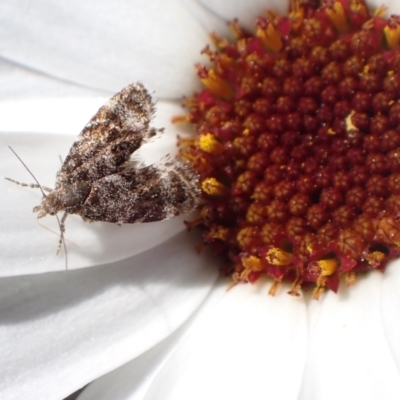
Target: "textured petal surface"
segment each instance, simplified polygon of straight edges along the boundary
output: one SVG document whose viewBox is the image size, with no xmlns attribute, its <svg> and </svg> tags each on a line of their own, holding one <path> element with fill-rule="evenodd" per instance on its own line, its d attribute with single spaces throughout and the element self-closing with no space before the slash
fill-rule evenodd
<svg viewBox="0 0 400 400">
<path fill-rule="evenodd" d="M 155 379 L 144 399 L 171 399 L 175 400 L 186 399 L 242 399 L 246 398 L 254 400 L 269 398 L 289 400 L 296 399 L 299 391 L 307 349 L 306 307 L 302 299 L 290 297 L 284 291 L 274 299 L 266 294 L 265 284 L 239 285 L 202 309 L 201 318 L 195 323 L 190 334 L 163 367 Z"/>
<path fill-rule="evenodd" d="M 0 279 L 0 335 L 1 351 L 0 368 L 2 375 L 0 382 L 0 397 L 9 400 L 32 399 L 61 399 L 96 378 L 141 354 L 167 336 L 188 318 L 208 293 L 217 275 L 213 262 L 205 256 L 199 257 L 194 248 L 200 238 L 192 237 L 190 241 L 186 233 L 182 233 L 153 251 L 149 251 L 133 258 L 114 264 L 91 269 L 61 273 L 50 273 L 33 276 L 6 278 Z"/>
<path fill-rule="evenodd" d="M 101 94 L 108 99 L 113 93 L 97 91 L 56 79 L 50 77 L 45 75 L 0 58 L 0 104 L 6 100 L 26 100 L 30 98 L 67 97 L 92 97 L 97 94 Z M 3 112 L 1 117 L 4 117 Z"/>
<path fill-rule="evenodd" d="M 209 309 L 209 304 L 216 301 L 223 296 L 226 290 L 226 280 L 220 277 L 220 281 L 224 280 L 224 284 L 217 284 L 200 307 L 179 329 L 163 341 L 138 357 L 115 370 L 99 378 L 86 387 L 77 400 L 142 400 L 149 388 L 154 378 L 167 360 L 191 330 L 197 320 L 203 315 L 204 311 Z"/>
<path fill-rule="evenodd" d="M 161 97 L 168 98 L 174 97 L 179 98 L 182 94 L 182 87 L 186 90 L 193 89 L 196 83 L 194 76 L 190 72 L 207 40 L 207 32 L 186 7 L 183 0 L 119 0 L 112 2 L 106 0 L 70 1 L 66 3 L 55 0 L 17 0 L 12 2 L 1 2 L 0 7 L 0 54 L 5 58 L 57 77 L 85 85 L 114 92 L 132 81 L 141 80 L 146 85 L 157 91 Z"/>
<path fill-rule="evenodd" d="M 0 214 L 0 276 L 28 274 L 65 269 L 65 257 L 63 253 L 56 256 L 59 229 L 55 218 L 48 217 L 40 221 L 47 227 L 54 231 L 55 235 L 39 226 L 31 209 L 40 203 L 41 196 L 40 191 L 21 187 L 2 179 L 0 183 L 3 194 L 0 200 L 1 208 L 7 211 Z M 184 229 L 183 219 L 190 217 L 182 216 L 169 221 L 165 221 L 149 224 L 131 224 L 122 226 L 106 223 L 84 223 L 80 217 L 71 214 L 66 220 L 66 233 L 68 252 L 68 269 L 107 263 L 129 257 L 158 245 Z M 56 135 L 52 134 L 2 133 L 0 137 L 0 177 L 9 177 L 22 182 L 32 182 L 31 177 L 7 147 L 12 146 L 43 185 L 53 187 L 56 173 L 60 166 L 59 154 L 64 159 L 76 136 Z M 69 131 L 78 126 L 77 133 L 85 125 L 89 118 L 105 100 L 99 98 L 74 102 L 67 99 L 49 99 L 38 102 L 33 99 L 26 102 L 10 102 L 14 105 L 8 108 L 9 114 L 15 112 L 13 126 L 17 129 L 27 123 L 23 118 L 20 122 L 16 110 L 21 109 L 31 112 L 31 122 L 37 129 L 56 126 L 58 118 L 52 119 L 56 113 L 59 118 L 58 122 L 63 126 L 64 120 Z M 178 106 L 164 102 L 158 105 L 158 111 L 154 126 L 166 128 L 166 132 L 159 138 L 145 145 L 140 153 L 142 159 L 149 163 L 158 161 L 163 155 L 176 152 L 176 133 L 168 118 L 180 111 Z M 49 120 L 41 108 L 42 103 L 45 109 L 51 109 Z M 84 113 L 76 111 L 79 106 L 86 109 Z M 0 103 L 0 109 L 6 109 L 4 103 Z M 0 127 L 8 123 L 2 120 Z M 67 104 L 69 108 L 62 108 Z"/>
<path fill-rule="evenodd" d="M 309 317 L 310 331 L 307 362 L 300 399 L 307 400 L 368 399 L 372 400 L 376 399 L 393 400 L 400 398 L 400 375 L 387 342 L 382 323 L 380 303 L 383 275 L 378 272 L 373 272 L 364 277 L 359 278 L 354 287 L 346 289 L 342 287 L 339 294 L 329 293 L 319 302 L 312 301 L 309 308 Z M 397 343 L 399 333 L 397 330 Z"/>
<path fill-rule="evenodd" d="M 387 6 L 388 10 L 386 14 L 387 17 L 391 14 L 396 14 L 400 13 L 400 3 L 396 0 L 388 0 L 384 2 L 383 2 L 379 0 L 368 0 L 367 2 L 371 7 L 376 8 L 377 8 L 383 4 Z"/>
</svg>

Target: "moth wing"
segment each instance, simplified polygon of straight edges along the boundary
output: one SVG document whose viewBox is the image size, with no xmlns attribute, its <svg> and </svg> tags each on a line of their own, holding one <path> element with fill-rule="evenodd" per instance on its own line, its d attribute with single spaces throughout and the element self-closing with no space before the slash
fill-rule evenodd
<svg viewBox="0 0 400 400">
<path fill-rule="evenodd" d="M 154 135 L 156 131 L 149 126 L 154 113 L 155 107 L 150 95 L 144 86 L 139 82 L 128 86 L 111 98 L 92 118 L 82 131 L 72 146 L 57 177 L 59 182 L 72 182 L 80 180 L 93 181 L 110 174 L 118 172 L 120 165 L 128 161 L 132 153 L 137 150 L 146 139 Z"/>
<path fill-rule="evenodd" d="M 186 162 L 176 159 L 166 159 L 161 165 L 138 168 L 128 166 L 119 173 L 107 176 L 93 183 L 91 191 L 79 213 L 85 219 L 121 223 L 150 222 L 169 219 L 178 215 L 186 214 L 197 207 L 200 196 L 200 191 L 198 187 L 198 176 Z"/>
</svg>

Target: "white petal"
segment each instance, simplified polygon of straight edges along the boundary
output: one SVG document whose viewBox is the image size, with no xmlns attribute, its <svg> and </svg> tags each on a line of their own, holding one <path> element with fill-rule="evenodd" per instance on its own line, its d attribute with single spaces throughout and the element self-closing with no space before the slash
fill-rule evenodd
<svg viewBox="0 0 400 400">
<path fill-rule="evenodd" d="M 0 36 L 0 54 L 5 58 L 58 77 L 84 85 L 115 92 L 130 82 L 140 80 L 159 93 L 162 98 L 179 98 L 184 92 L 192 90 L 197 85 L 192 65 L 200 58 L 200 52 L 208 40 L 207 32 L 185 7 L 185 3 L 180 0 L 119 0 L 112 2 L 105 0 L 70 1 L 66 3 L 55 0 L 18 0 L 11 2 L 0 2 L 1 23 Z"/>
<path fill-rule="evenodd" d="M 313 301 L 310 306 L 310 329 L 308 359 L 300 399 L 306 400 L 369 399 L 375 399 L 394 400 L 400 398 L 400 376 L 387 343 L 382 324 L 382 317 L 380 313 L 380 302 L 382 274 L 378 272 L 374 272 L 358 279 L 354 287 L 350 288 L 340 288 L 339 294 L 329 293 L 318 302 Z"/>
<path fill-rule="evenodd" d="M 0 58 L 0 101 L 11 100 L 28 100 L 29 98 L 70 97 L 92 97 L 99 94 L 108 97 L 112 96 L 112 93 L 101 91 L 97 92 L 91 89 L 76 85 L 57 79 L 45 75 L 22 67 L 13 63 Z M 2 112 L 2 117 L 5 116 Z"/>
<path fill-rule="evenodd" d="M 183 233 L 158 248 L 117 264 L 99 267 L 95 269 L 0 279 L 0 337 L 1 349 L 0 368 L 2 375 L 0 382 L 0 397 L 9 400 L 32 399 L 61 399 L 96 378 L 116 368 L 147 350 L 172 332 L 187 319 L 208 293 L 217 275 L 215 264 L 211 259 L 197 254 L 195 248 L 198 238 L 190 240 Z"/>
<path fill-rule="evenodd" d="M 107 98 L 103 96 L 92 97 L 53 97 L 18 99 L 5 100 L 0 102 L 0 113 L 2 116 L 0 123 L 0 131 L 15 132 L 30 132 L 41 133 L 45 132 L 59 134 L 71 134 L 77 136 L 88 121 L 105 102 Z"/>
<path fill-rule="evenodd" d="M 274 298 L 267 296 L 266 285 L 239 285 L 208 304 L 201 312 L 200 318 L 193 326 L 189 335 L 159 372 L 144 399 L 171 399 L 175 400 L 186 399 L 250 399 L 254 400 L 269 398 L 287 400 L 296 399 L 300 386 L 306 355 L 306 309 L 303 301 L 283 293 Z M 225 283 L 220 290 L 225 291 Z"/>
<path fill-rule="evenodd" d="M 75 95 L 69 94 L 60 96 L 53 93 L 43 96 L 37 96 L 31 95 L 26 97 L 22 95 L 9 98 L 10 99 L 0 101 L 0 131 L 15 132 L 24 132 L 69 134 L 77 136 L 90 119 L 98 110 L 98 109 L 110 99 L 115 92 L 107 95 L 98 93 L 88 90 L 86 95 Z M 165 135 L 176 148 L 176 138 L 172 139 L 172 132 L 177 132 L 179 127 L 171 123 L 172 116 L 184 113 L 181 107 L 177 102 L 167 101 L 157 101 L 158 97 L 156 93 L 153 93 L 153 99 L 156 104 L 156 114 L 153 122 L 153 126 L 159 128 L 166 128 L 167 134 L 162 135 L 163 140 Z M 169 133 L 171 137 L 168 138 Z M 156 138 L 157 142 L 160 140 Z"/>
<path fill-rule="evenodd" d="M 218 16 L 226 20 L 232 20 L 238 17 L 240 25 L 254 31 L 256 17 L 263 15 L 266 9 L 270 9 L 282 15 L 287 14 L 288 10 L 289 2 L 288 0 L 249 0 L 245 1 L 239 0 L 196 0 L 200 3 L 207 7 L 207 8 Z"/>
<path fill-rule="evenodd" d="M 40 203 L 41 195 L 39 191 L 18 186 L 1 178 L 0 183 L 2 194 L 0 201 L 3 211 L 0 216 L 0 276 L 38 273 L 65 269 L 65 254 L 55 256 L 59 230 L 56 219 L 50 217 L 40 221 L 47 227 L 55 231 L 55 235 L 39 226 L 32 212 L 33 207 Z M 71 214 L 66 220 L 66 233 L 68 252 L 68 268 L 71 269 L 107 263 L 129 257 L 156 246 L 185 229 L 184 220 L 191 216 L 182 216 L 169 221 L 164 221 L 148 224 L 129 224 L 122 226 L 106 223 L 84 223 L 80 217 Z M 76 136 L 34 134 L 2 133 L 0 137 L 0 177 L 8 177 L 24 182 L 32 182 L 27 172 L 7 147 L 12 146 L 43 185 L 53 187 L 56 173 L 60 166 L 59 154 L 64 159 Z M 181 110 L 172 103 L 159 103 L 159 109 L 154 126 L 167 128 L 165 133 L 159 138 L 145 145 L 140 153 L 147 162 L 155 162 L 164 155 L 176 152 L 176 134 L 172 125 L 167 119 Z M 71 120 L 83 120 L 83 116 L 75 109 L 76 104 L 70 109 L 60 110 L 58 115 L 65 114 L 61 120 L 67 120 L 69 113 L 63 111 L 71 110 L 72 115 Z M 43 126 L 40 118 L 33 112 L 33 121 L 39 121 L 39 125 Z M 86 116 L 81 128 L 90 119 Z M 19 125 L 18 118 L 15 114 L 15 125 Z M 59 108 L 59 102 L 55 102 L 55 109 Z M 67 100 L 60 100 L 61 104 L 66 104 Z M 92 106 L 97 100 L 87 103 Z M 26 104 L 37 104 L 31 101 Z"/>
<path fill-rule="evenodd" d="M 79 396 L 77 400 L 142 400 L 152 381 L 157 374 L 164 363 L 169 357 L 189 331 L 193 322 L 198 318 L 205 306 L 203 303 L 196 312 L 176 331 L 160 343 L 129 362 L 90 383 Z M 219 288 L 212 291 L 210 297 L 220 294 Z M 205 302 L 207 303 L 210 301 L 208 297 Z"/>
<path fill-rule="evenodd" d="M 400 369 L 400 344 L 399 340 L 400 334 L 400 315 L 399 311 L 400 307 L 400 294 L 399 290 L 400 284 L 400 260 L 396 260 L 390 264 L 384 274 L 383 278 L 381 300 L 380 311 L 381 313 L 383 326 L 386 338 L 392 354 L 398 369 Z"/>
<path fill-rule="evenodd" d="M 107 93 L 103 91 L 95 91 L 55 79 L 19 66 L 4 60 L 0 60 L 0 131 L 19 132 L 23 131 L 32 132 L 64 133 L 77 135 L 90 118 L 114 93 Z"/>
<path fill-rule="evenodd" d="M 389 0 L 385 1 L 377 0 L 368 0 L 367 3 L 369 5 L 374 9 L 378 8 L 379 6 L 383 5 L 387 6 L 388 9 L 385 15 L 387 17 L 392 14 L 396 14 L 400 13 L 400 5 L 398 1 L 396 0 Z"/>
<path fill-rule="evenodd" d="M 191 14 L 193 18 L 201 24 L 206 31 L 210 33 L 215 32 L 222 36 L 230 36 L 231 32 L 227 24 L 228 21 L 215 13 L 207 4 L 203 4 L 202 1 L 196 0 L 189 0 L 185 2 L 185 5 Z M 203 44 L 203 47 L 210 42 L 209 38 L 206 43 Z M 206 60 L 204 57 L 203 61 Z"/>
</svg>

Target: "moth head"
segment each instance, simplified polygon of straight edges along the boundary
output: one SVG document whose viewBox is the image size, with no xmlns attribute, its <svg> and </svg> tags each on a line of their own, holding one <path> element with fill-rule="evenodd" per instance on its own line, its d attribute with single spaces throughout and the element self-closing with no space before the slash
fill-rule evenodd
<svg viewBox="0 0 400 400">
<path fill-rule="evenodd" d="M 54 190 L 53 191 L 49 193 L 46 197 L 43 198 L 40 205 L 36 206 L 33 210 L 34 212 L 38 213 L 38 218 L 42 218 L 46 216 L 47 214 L 51 215 L 55 215 L 60 211 L 64 209 L 58 193 L 58 191 Z"/>
<path fill-rule="evenodd" d="M 68 184 L 64 184 L 52 191 L 44 198 L 39 206 L 35 207 L 34 212 L 38 212 L 38 218 L 41 218 L 47 215 L 55 215 L 60 211 L 65 211 L 69 213 L 76 213 L 82 205 L 90 191 L 90 186 L 88 183 L 79 181 Z"/>
</svg>

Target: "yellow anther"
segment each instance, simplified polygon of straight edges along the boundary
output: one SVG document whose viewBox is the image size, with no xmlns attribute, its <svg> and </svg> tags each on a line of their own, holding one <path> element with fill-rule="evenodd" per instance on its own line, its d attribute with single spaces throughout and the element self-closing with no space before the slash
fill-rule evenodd
<svg viewBox="0 0 400 400">
<path fill-rule="evenodd" d="M 217 97 L 221 98 L 225 100 L 231 100 L 233 96 L 233 90 L 231 86 L 223 79 L 219 76 L 216 73 L 212 68 L 206 72 L 203 70 L 199 72 L 199 76 L 202 83 Z"/>
<path fill-rule="evenodd" d="M 300 1 L 301 0 L 292 0 L 290 3 L 289 18 L 292 24 L 292 28 L 295 30 L 301 25 L 304 19 L 304 7 L 301 6 Z"/>
<path fill-rule="evenodd" d="M 216 178 L 210 177 L 212 178 L 206 178 L 201 184 L 202 191 L 208 195 L 213 196 L 221 196 L 227 193 L 227 188 L 222 184 L 215 179 Z"/>
<path fill-rule="evenodd" d="M 246 32 L 241 28 L 237 19 L 227 23 L 230 29 L 236 40 L 238 40 L 242 39 L 246 37 Z"/>
<path fill-rule="evenodd" d="M 217 140 L 211 133 L 209 133 L 200 136 L 198 145 L 201 150 L 207 153 L 212 154 L 218 154 L 222 153 L 224 149 L 223 145 L 219 142 Z"/>
<path fill-rule="evenodd" d="M 344 33 L 348 31 L 350 28 L 348 21 L 345 14 L 345 11 L 341 2 L 337 1 L 336 0 L 332 6 L 332 7 L 326 9 L 326 13 L 328 17 L 331 21 L 335 27 L 340 33 Z"/>
<path fill-rule="evenodd" d="M 387 25 L 386 25 L 383 30 L 387 45 L 388 45 L 389 49 L 394 49 L 399 45 L 400 39 L 400 24 L 395 24 L 397 25 L 392 27 Z"/>
<path fill-rule="evenodd" d="M 330 258 L 332 259 L 326 259 L 317 261 L 317 265 L 319 266 L 321 272 L 320 273 L 321 276 L 329 276 L 335 273 L 339 265 L 339 261 L 335 258 Z"/>
<path fill-rule="evenodd" d="M 265 27 L 258 25 L 256 30 L 256 34 L 261 40 L 264 46 L 269 50 L 273 52 L 278 52 L 282 48 L 283 44 L 281 36 L 278 30 L 274 26 L 271 22 L 267 22 Z"/>
<path fill-rule="evenodd" d="M 265 257 L 267 262 L 270 264 L 277 266 L 287 266 L 291 264 L 293 260 L 293 255 L 290 253 L 284 251 L 279 248 L 271 248 L 267 253 Z"/>
<path fill-rule="evenodd" d="M 246 257 L 242 257 L 242 264 L 244 268 L 240 275 L 240 280 L 242 281 L 246 281 L 251 272 L 259 272 L 263 270 L 263 267 L 261 261 L 258 257 L 254 256 L 248 256 Z"/>
<path fill-rule="evenodd" d="M 262 270 L 263 269 L 262 264 L 260 258 L 257 257 L 252 255 L 252 256 L 243 257 L 242 259 L 242 263 L 245 268 L 246 269 L 250 269 L 251 271 L 255 271 L 257 272 Z"/>
<path fill-rule="evenodd" d="M 353 124 L 352 120 L 353 114 L 354 116 L 354 111 L 351 111 L 349 115 L 345 118 L 345 124 L 347 133 L 348 132 L 352 130 L 354 130 L 358 131 L 357 127 Z"/>
<path fill-rule="evenodd" d="M 377 251 L 373 251 L 365 256 L 365 258 L 370 265 L 374 267 L 382 264 L 386 256 L 383 252 Z"/>
<path fill-rule="evenodd" d="M 213 32 L 210 34 L 210 38 L 213 44 L 219 49 L 223 49 L 229 46 L 229 41 L 225 38 L 221 38 L 217 33 Z"/>
</svg>

